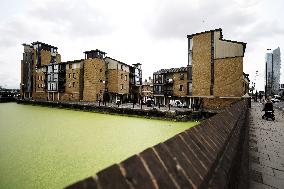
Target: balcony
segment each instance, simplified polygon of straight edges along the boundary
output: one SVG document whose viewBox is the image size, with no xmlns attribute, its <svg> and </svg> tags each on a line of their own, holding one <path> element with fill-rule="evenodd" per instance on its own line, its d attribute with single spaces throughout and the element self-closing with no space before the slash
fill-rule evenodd
<svg viewBox="0 0 284 189">
<path fill-rule="evenodd" d="M 173 91 L 171 90 L 165 90 L 164 93 L 165 96 L 173 96 Z"/>
<path fill-rule="evenodd" d="M 162 91 L 153 91 L 153 95 L 164 95 L 164 92 Z"/>
<path fill-rule="evenodd" d="M 167 84 L 173 84 L 173 79 L 166 79 L 165 82 Z"/>
</svg>

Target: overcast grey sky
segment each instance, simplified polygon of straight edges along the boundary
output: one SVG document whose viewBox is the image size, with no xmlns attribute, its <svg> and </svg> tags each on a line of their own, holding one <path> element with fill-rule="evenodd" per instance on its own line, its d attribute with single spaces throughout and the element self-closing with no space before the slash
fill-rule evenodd
<svg viewBox="0 0 284 189">
<path fill-rule="evenodd" d="M 22 43 L 30 43 L 36 41 L 44 42 L 58 47 L 63 61 L 78 59 L 84 58 L 84 50 L 99 49 L 106 52 L 111 57 L 129 64 L 140 62 L 143 67 L 143 79 L 148 78 L 153 72 L 162 68 L 178 67 L 187 65 L 187 39 L 185 35 L 212 29 L 223 28 L 223 38 L 245 42 L 247 46 L 244 61 L 244 71 L 250 74 L 251 81 L 256 81 L 258 89 L 264 89 L 264 73 L 265 65 L 264 58 L 268 48 L 274 49 L 279 46 L 284 53 L 284 1 L 280 0 L 184 0 L 145 0 L 141 1 L 131 0 L 77 0 L 0 0 L 0 85 L 10 88 L 19 88 L 20 78 L 20 63 L 23 51 Z M 284 84 L 284 66 L 283 64 L 281 80 Z M 259 70 L 259 76 L 255 77 L 255 70 Z"/>
</svg>

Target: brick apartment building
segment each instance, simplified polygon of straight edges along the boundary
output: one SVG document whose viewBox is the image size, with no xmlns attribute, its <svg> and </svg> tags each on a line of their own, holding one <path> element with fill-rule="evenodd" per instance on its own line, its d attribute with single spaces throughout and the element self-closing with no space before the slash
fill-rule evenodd
<svg viewBox="0 0 284 189">
<path fill-rule="evenodd" d="M 153 97 L 153 80 L 151 78 L 150 76 L 148 80 L 146 78 L 144 82 L 142 82 L 142 98 L 144 102 L 148 99 L 152 99 Z"/>
<path fill-rule="evenodd" d="M 153 74 L 154 91 L 153 93 L 156 103 L 167 105 L 171 99 L 178 99 L 190 106 L 194 104 L 202 102 L 203 106 L 209 108 L 218 108 L 226 106 L 238 100 L 249 91 L 249 83 L 248 74 L 243 74 L 243 59 L 246 47 L 246 43 L 228 40 L 223 39 L 222 29 L 217 29 L 189 35 L 187 36 L 188 40 L 188 63 L 187 67 L 167 69 L 161 69 Z"/>
<path fill-rule="evenodd" d="M 243 59 L 246 47 L 246 43 L 228 40 L 223 39 L 222 29 L 217 29 L 189 35 L 187 36 L 188 40 L 188 65 L 192 67 L 192 82 L 189 81 L 189 93 L 192 93 L 192 97 L 203 97 L 204 106 L 212 108 L 224 107 L 231 103 L 240 99 L 245 94 L 244 89 Z"/>
<path fill-rule="evenodd" d="M 109 98 L 111 102 L 116 102 L 120 100 L 124 101 L 130 98 L 130 92 L 129 88 L 130 84 L 130 80 L 129 76 L 130 72 L 130 66 L 122 62 L 121 62 L 109 57 L 106 57 L 105 59 L 107 70 L 108 79 L 107 88 L 108 88 Z"/>
<path fill-rule="evenodd" d="M 141 81 L 142 79 L 141 63 L 139 67 L 135 65 L 131 66 L 116 60 L 109 57 L 105 57 L 106 53 L 99 50 L 85 51 L 85 59 L 63 62 L 61 62 L 61 56 L 57 52 L 57 47 L 52 46 L 41 42 L 36 42 L 31 45 L 23 44 L 24 48 L 23 59 L 21 62 L 21 94 L 22 98 L 41 100 L 58 101 L 99 101 L 97 100 L 112 102 L 116 102 L 118 99 L 122 101 L 131 100 L 135 94 L 129 89 L 131 88 L 140 87 L 139 83 L 130 82 L 131 79 L 140 78 Z"/>
<path fill-rule="evenodd" d="M 176 100 L 180 100 L 185 102 L 188 94 L 188 72 L 189 68 L 187 67 L 182 67 L 180 68 L 162 69 L 158 71 L 153 73 L 153 94 L 156 105 L 157 104 L 165 105 L 169 103 L 169 101 L 174 99 Z"/>
</svg>

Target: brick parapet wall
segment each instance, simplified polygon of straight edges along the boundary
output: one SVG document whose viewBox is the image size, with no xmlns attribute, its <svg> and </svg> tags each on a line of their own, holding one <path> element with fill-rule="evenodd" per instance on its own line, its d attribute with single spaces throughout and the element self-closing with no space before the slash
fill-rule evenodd
<svg viewBox="0 0 284 189">
<path fill-rule="evenodd" d="M 223 98 L 215 97 L 213 98 L 202 98 L 203 102 L 203 108 L 208 109 L 214 110 L 223 109 L 230 106 L 235 103 L 239 101 L 241 101 L 242 98 L 241 97 L 237 98 Z"/>
<path fill-rule="evenodd" d="M 179 134 L 140 153 L 132 156 L 119 164 L 115 164 L 97 173 L 96 176 L 88 178 L 66 187 L 68 189 L 79 189 L 98 188 L 102 189 L 143 188 L 216 188 L 220 189 L 225 188 L 247 188 L 247 182 L 240 180 L 242 174 L 246 174 L 248 167 L 245 167 L 246 163 L 246 157 L 247 152 L 244 148 L 246 139 L 244 141 L 247 131 L 247 122 L 248 104 L 246 99 L 237 103 L 198 125 Z"/>
</svg>

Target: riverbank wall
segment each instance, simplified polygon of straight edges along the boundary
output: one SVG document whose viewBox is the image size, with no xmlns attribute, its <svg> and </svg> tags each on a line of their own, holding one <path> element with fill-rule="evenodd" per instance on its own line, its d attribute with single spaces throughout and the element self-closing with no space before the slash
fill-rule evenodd
<svg viewBox="0 0 284 189">
<path fill-rule="evenodd" d="M 4 98 L 0 97 L 0 103 L 14 102 L 16 102 L 16 99 L 14 97 L 10 97 Z"/>
<path fill-rule="evenodd" d="M 112 165 L 105 169 L 98 172 L 95 176 L 91 176 L 83 180 L 66 187 L 66 189 L 75 189 L 98 188 L 102 189 L 147 188 L 151 189 L 158 188 L 214 188 L 219 189 L 232 188 L 237 189 L 248 188 L 248 134 L 249 100 L 243 100 L 227 108 L 224 111 L 202 122 L 202 123 L 174 136 L 166 141 L 149 148 L 138 154 L 132 156 L 120 163 Z"/>
<path fill-rule="evenodd" d="M 131 116 L 135 116 L 147 118 L 159 119 L 163 119 L 177 121 L 188 121 L 203 120 L 213 116 L 218 112 L 215 111 L 200 111 L 182 110 L 184 111 L 172 110 L 162 111 L 156 108 L 150 109 L 127 108 L 123 107 L 105 106 L 103 104 L 99 105 L 90 104 L 82 102 L 69 102 L 47 101 L 24 100 L 23 100 L 17 100 L 17 103 L 24 104 L 37 105 L 53 107 L 70 109 L 86 111 L 102 113 L 114 114 Z"/>
</svg>

